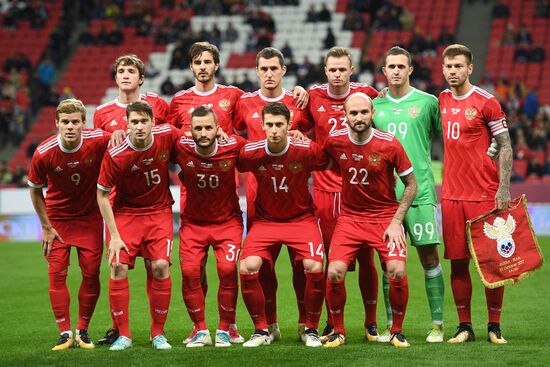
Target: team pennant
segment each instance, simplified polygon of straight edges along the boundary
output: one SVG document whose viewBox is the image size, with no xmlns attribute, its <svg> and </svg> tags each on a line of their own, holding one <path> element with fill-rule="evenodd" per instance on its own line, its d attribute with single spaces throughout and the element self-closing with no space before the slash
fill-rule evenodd
<svg viewBox="0 0 550 367">
<path fill-rule="evenodd" d="M 525 194 L 511 202 L 509 209 L 502 211 L 494 210 L 473 220 L 466 221 L 466 228 L 469 248 L 477 270 L 485 286 L 489 288 L 496 288 L 508 284 L 516 283 L 541 267 L 543 263 L 543 258 L 528 212 Z"/>
</svg>

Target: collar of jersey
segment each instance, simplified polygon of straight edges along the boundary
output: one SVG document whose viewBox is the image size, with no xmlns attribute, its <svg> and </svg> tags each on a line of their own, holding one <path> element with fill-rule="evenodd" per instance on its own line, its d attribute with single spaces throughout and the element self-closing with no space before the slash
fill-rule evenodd
<svg viewBox="0 0 550 367">
<path fill-rule="evenodd" d="M 116 97 L 115 102 L 117 106 L 125 108 L 129 105 L 127 104 L 125 104 L 121 102 L 120 101 L 118 97 Z M 144 95 L 140 94 L 139 97 L 138 101 L 141 101 L 143 96 Z"/>
<path fill-rule="evenodd" d="M 132 144 L 131 139 L 130 141 L 130 136 L 127 136 L 126 139 L 127 142 L 129 147 L 136 151 L 145 151 L 147 150 L 153 145 L 154 141 L 154 135 L 155 134 L 151 133 L 151 137 L 152 137 L 151 143 L 147 146 L 143 148 L 139 148 Z"/>
<path fill-rule="evenodd" d="M 271 152 L 268 147 L 268 142 L 266 138 L 265 142 L 265 150 L 267 155 L 272 156 L 281 156 L 285 154 L 286 154 L 289 149 L 291 142 L 289 136 L 287 139 L 287 144 L 286 146 L 281 152 L 277 153 Z"/>
<path fill-rule="evenodd" d="M 83 139 L 81 135 L 81 137 L 79 145 L 73 149 L 68 149 L 64 147 L 63 147 L 60 134 L 59 136 L 58 134 L 57 138 L 59 146 L 62 152 L 67 153 L 74 153 L 78 151 L 81 147 L 83 143 Z"/>
<path fill-rule="evenodd" d="M 217 90 L 218 86 L 216 83 L 213 88 L 210 90 L 205 92 L 201 92 L 196 90 L 196 87 L 193 87 L 193 92 L 198 95 L 201 96 L 208 96 L 213 94 Z"/>
<path fill-rule="evenodd" d="M 452 97 L 456 100 L 463 100 L 467 98 L 472 94 L 473 94 L 477 87 L 474 85 L 471 90 L 467 93 L 461 96 L 457 96 L 452 93 L 452 90 L 451 93 Z"/>
<path fill-rule="evenodd" d="M 364 141 L 363 142 L 359 142 L 355 140 L 351 137 L 351 129 L 348 129 L 348 137 L 351 142 L 355 145 L 365 145 L 369 143 L 372 139 L 374 135 L 374 129 L 375 128 L 371 127 L 372 131 L 371 135 Z"/>
<path fill-rule="evenodd" d="M 286 93 L 286 90 L 284 89 L 283 88 L 282 93 L 280 96 L 274 98 L 270 98 L 265 96 L 261 93 L 261 90 L 258 91 L 258 94 L 262 100 L 263 100 L 270 103 L 275 102 L 281 101 L 284 97 Z"/>
<path fill-rule="evenodd" d="M 405 100 L 414 92 L 415 88 L 411 86 L 408 92 L 404 95 L 398 98 L 393 97 L 389 94 L 389 90 L 388 89 L 388 94 L 386 95 L 387 99 L 394 103 L 399 103 Z"/>
<path fill-rule="evenodd" d="M 217 153 L 218 149 L 218 143 L 216 139 L 214 143 L 215 144 L 214 151 L 213 149 L 212 153 L 205 155 L 201 153 L 197 150 L 197 145 L 195 142 L 195 151 L 199 156 L 207 158 L 213 157 Z"/>
<path fill-rule="evenodd" d="M 341 99 L 345 98 L 349 95 L 350 91 L 351 90 L 349 84 L 347 90 L 344 94 L 338 95 L 331 93 L 330 88 L 330 86 L 327 87 L 327 93 L 330 98 L 337 99 Z"/>
</svg>

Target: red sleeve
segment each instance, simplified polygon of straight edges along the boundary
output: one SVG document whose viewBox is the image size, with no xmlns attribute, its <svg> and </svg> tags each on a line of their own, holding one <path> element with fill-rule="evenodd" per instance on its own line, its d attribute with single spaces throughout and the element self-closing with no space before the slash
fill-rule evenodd
<svg viewBox="0 0 550 367">
<path fill-rule="evenodd" d="M 310 170 L 314 171 L 318 171 L 325 170 L 329 168 L 331 163 L 331 159 L 324 149 L 320 146 L 314 142 L 312 142 L 308 151 L 308 158 Z"/>
<path fill-rule="evenodd" d="M 393 150 L 394 155 L 393 159 L 393 163 L 398 176 L 406 176 L 412 172 L 413 172 L 413 168 L 411 163 L 403 147 L 396 137 L 392 141 L 394 149 Z"/>
<path fill-rule="evenodd" d="M 156 111 L 155 119 L 157 124 L 161 124 L 168 123 L 169 108 L 168 104 L 162 97 L 158 97 L 156 105 Z"/>
<path fill-rule="evenodd" d="M 170 104 L 167 118 L 167 122 L 176 127 L 180 129 L 181 129 L 182 125 L 182 121 L 179 116 L 178 108 L 179 102 L 179 98 L 175 96 L 174 96 Z"/>
<path fill-rule="evenodd" d="M 372 99 L 376 98 L 378 96 L 378 92 L 374 87 L 370 86 L 368 86 L 366 92 L 367 95 Z"/>
<path fill-rule="evenodd" d="M 246 145 L 244 145 L 240 150 L 239 155 L 236 166 L 239 172 L 248 172 L 254 169 L 254 161 L 252 158 L 253 153 L 246 151 Z"/>
<path fill-rule="evenodd" d="M 484 117 L 484 120 L 488 125 L 491 130 L 492 136 L 497 135 L 505 131 L 507 131 L 507 127 L 505 119 L 505 114 L 502 109 L 500 104 L 496 98 L 491 98 L 485 103 L 481 112 Z"/>
<path fill-rule="evenodd" d="M 47 166 L 43 159 L 44 157 L 40 155 L 38 151 L 35 151 L 31 163 L 31 165 L 28 176 L 28 184 L 30 187 L 37 188 L 45 186 L 47 182 Z"/>
<path fill-rule="evenodd" d="M 308 107 L 305 107 L 307 108 L 303 110 L 299 110 L 299 116 L 298 114 L 299 119 L 297 121 L 293 121 L 293 125 L 291 128 L 295 130 L 299 130 L 305 134 L 313 130 L 314 126 L 314 121 Z"/>
<path fill-rule="evenodd" d="M 100 129 L 104 130 L 102 124 L 103 126 L 102 120 L 100 116 L 100 114 L 98 110 L 96 110 L 94 114 L 93 120 L 93 124 L 95 129 Z"/>
<path fill-rule="evenodd" d="M 245 122 L 243 118 L 242 117 L 242 101 L 243 100 L 239 99 L 236 104 L 233 117 L 234 117 L 233 125 L 234 127 L 235 133 L 242 133 L 247 130 L 247 127 Z"/>
<path fill-rule="evenodd" d="M 101 166 L 97 184 L 98 188 L 104 191 L 110 192 L 115 185 L 116 170 L 115 165 L 111 156 L 107 151 L 103 159 Z"/>
</svg>

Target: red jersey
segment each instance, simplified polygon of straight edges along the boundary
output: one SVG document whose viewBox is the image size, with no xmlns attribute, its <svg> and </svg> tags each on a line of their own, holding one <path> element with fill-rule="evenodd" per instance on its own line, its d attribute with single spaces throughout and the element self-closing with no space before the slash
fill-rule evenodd
<svg viewBox="0 0 550 367">
<path fill-rule="evenodd" d="M 310 98 L 308 106 L 309 112 L 315 124 L 315 141 L 322 146 L 330 134 L 335 131 L 347 127 L 347 121 L 343 106 L 346 99 L 349 95 L 357 92 L 361 92 L 366 94 L 373 99 L 377 97 L 378 93 L 376 89 L 366 84 L 352 82 L 348 91 L 342 95 L 335 95 L 330 92 L 328 83 L 312 86 L 308 92 Z M 341 177 L 333 171 L 321 171 L 313 173 L 314 181 L 314 186 L 316 190 L 331 192 L 340 192 L 342 185 Z"/>
<path fill-rule="evenodd" d="M 487 156 L 486 152 L 491 142 L 492 137 L 507 131 L 505 115 L 498 101 L 491 94 L 475 86 L 465 96 L 454 96 L 450 90 L 443 91 L 439 97 L 439 103 L 442 120 L 442 126 L 444 146 L 444 158 L 442 192 L 442 199 L 473 201 L 485 201 L 494 200 L 499 184 L 499 179 L 497 163 Z"/>
<path fill-rule="evenodd" d="M 210 91 L 206 92 L 197 92 L 194 87 L 180 91 L 175 94 L 170 104 L 168 122 L 186 132 L 190 132 L 190 122 L 192 113 L 196 107 L 202 105 L 208 107 L 214 111 L 218 120 L 219 126 L 228 134 L 233 134 L 233 113 L 238 100 L 244 92 L 238 87 L 215 84 L 214 88 Z"/>
<path fill-rule="evenodd" d="M 398 207 L 395 192 L 395 183 L 394 170 L 401 176 L 406 176 L 414 170 L 400 142 L 391 134 L 372 128 L 373 132 L 367 141 L 360 143 L 353 141 L 349 135 L 349 130 L 346 128 L 334 131 L 325 143 L 325 149 L 338 165 L 342 179 L 342 191 L 343 203 L 340 218 L 361 222 L 384 222 L 393 217 Z"/>
<path fill-rule="evenodd" d="M 312 129 L 312 123 L 307 110 L 301 110 L 297 108 L 291 91 L 284 91 L 280 97 L 274 98 L 270 98 L 263 96 L 259 90 L 252 93 L 246 93 L 241 96 L 236 106 L 234 120 L 234 130 L 239 133 L 247 131 L 249 140 L 254 141 L 265 139 L 266 135 L 261 125 L 262 119 L 262 110 L 265 105 L 275 102 L 281 102 L 290 110 L 291 114 L 291 122 L 290 120 L 291 129 L 307 132 Z"/>
<path fill-rule="evenodd" d="M 127 130 L 126 104 L 120 103 L 117 97 L 117 99 L 99 106 L 97 108 L 94 115 L 94 128 L 111 132 L 111 133 L 117 130 Z M 152 107 L 155 125 L 163 124 L 167 122 L 168 112 L 168 104 L 163 98 L 153 93 L 148 93 L 144 94 L 140 94 L 140 101 L 149 103 Z"/>
<path fill-rule="evenodd" d="M 225 143 L 217 143 L 214 152 L 210 155 L 204 156 L 197 152 L 195 142 L 191 139 L 182 136 L 176 144 L 172 152 L 173 160 L 179 164 L 182 170 L 180 177 L 186 190 L 186 205 L 183 212 L 183 218 L 194 222 L 213 223 L 224 223 L 233 218 L 242 216 L 239 204 L 239 200 L 236 189 L 235 167 L 239 152 L 246 142 L 242 137 L 233 136 Z"/>
<path fill-rule="evenodd" d="M 314 208 L 311 196 L 308 189 L 308 181 L 311 171 L 326 169 L 329 164 L 330 160 L 319 146 L 308 140 L 304 142 L 293 142 L 289 139 L 286 149 L 280 153 L 271 153 L 268 149 L 266 139 L 248 144 L 241 150 L 238 163 L 239 170 L 252 172 L 258 183 L 256 202 L 256 214 L 259 218 L 270 221 L 283 222 L 300 220 L 307 216 L 312 216 Z"/>
<path fill-rule="evenodd" d="M 181 134 L 179 130 L 168 124 L 154 125 L 152 131 L 153 140 L 148 147 L 141 149 L 134 146 L 128 136 L 121 145 L 110 149 L 103 160 L 97 186 L 101 190 L 109 192 L 116 186 L 113 204 L 114 213 L 120 212 L 134 215 L 147 214 L 171 207 L 174 202 L 169 189 L 169 163 L 170 153 L 174 145 Z"/>
<path fill-rule="evenodd" d="M 40 144 L 37 148 L 33 156 L 28 177 L 28 185 L 35 188 L 48 187 L 45 200 L 47 214 L 50 219 L 65 219 L 89 216 L 100 216 L 95 193 L 97 181 L 102 160 L 108 144 L 110 134 L 100 130 L 84 129 L 82 133 L 82 139 L 80 145 L 72 150 L 66 150 L 61 144 L 59 135 L 51 137 Z"/>
</svg>

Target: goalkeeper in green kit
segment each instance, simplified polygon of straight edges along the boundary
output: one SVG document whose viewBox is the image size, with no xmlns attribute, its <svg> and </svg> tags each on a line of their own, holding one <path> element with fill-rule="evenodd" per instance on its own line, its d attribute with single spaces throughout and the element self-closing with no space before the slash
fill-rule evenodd
<svg viewBox="0 0 550 367">
<path fill-rule="evenodd" d="M 432 327 L 426 339 L 429 343 L 443 342 L 444 334 L 443 323 L 444 283 L 442 270 L 439 260 L 437 245 L 440 243 L 436 219 L 436 199 L 434 179 L 431 164 L 431 143 L 433 133 L 441 134 L 441 119 L 437 97 L 414 88 L 410 84 L 409 77 L 413 71 L 410 53 L 401 47 L 393 47 L 386 53 L 382 70 L 387 79 L 389 89 L 385 97 L 374 99 L 374 124 L 377 129 L 386 131 L 396 136 L 403 146 L 411 162 L 418 181 L 418 191 L 416 197 L 405 218 L 404 227 L 417 251 L 424 270 L 426 292 L 431 313 Z M 378 337 L 379 342 L 389 342 L 389 331 L 392 321 L 391 307 L 389 303 L 389 281 L 385 272 L 383 278 L 384 299 L 387 311 L 388 329 Z M 400 200 L 404 189 L 403 184 L 397 179 L 396 191 L 397 199 Z"/>
</svg>

